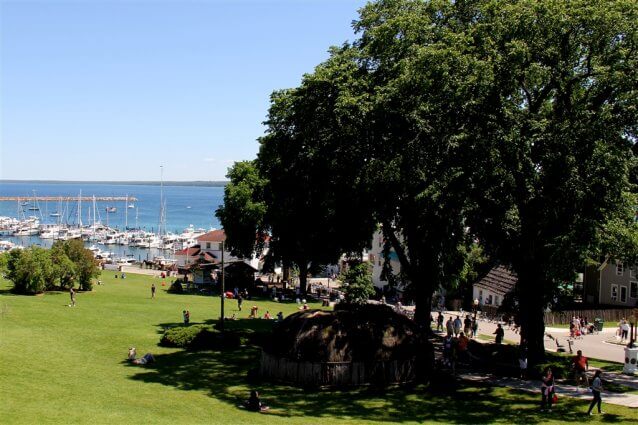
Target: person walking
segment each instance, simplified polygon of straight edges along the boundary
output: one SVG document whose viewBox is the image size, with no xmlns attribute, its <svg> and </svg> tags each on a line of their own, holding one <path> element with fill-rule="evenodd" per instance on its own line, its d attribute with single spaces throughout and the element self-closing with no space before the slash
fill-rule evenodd
<svg viewBox="0 0 638 425">
<path fill-rule="evenodd" d="M 243 298 L 240 293 L 239 295 L 238 293 L 237 298 L 237 302 L 238 310 L 240 311 L 242 310 L 242 306 Z"/>
<path fill-rule="evenodd" d="M 495 343 L 497 344 L 501 344 L 503 340 L 504 336 L 504 331 L 501 324 L 497 324 L 497 328 L 493 334 L 496 335 L 495 338 Z"/>
<path fill-rule="evenodd" d="M 475 338 L 478 336 L 478 321 L 475 315 L 472 320 L 472 337 Z"/>
<path fill-rule="evenodd" d="M 452 317 L 449 317 L 448 321 L 446 323 L 446 327 L 447 335 L 452 335 L 454 331 L 454 328 L 453 321 Z"/>
<path fill-rule="evenodd" d="M 462 323 L 460 316 L 457 316 L 453 323 L 453 328 L 454 336 L 457 337 L 461 331 Z"/>
<path fill-rule="evenodd" d="M 72 307 L 75 307 L 76 305 L 76 294 L 73 288 L 71 286 L 70 291 L 70 298 L 71 304 L 68 306 Z"/>
<path fill-rule="evenodd" d="M 603 414 L 605 413 L 601 411 L 601 405 L 602 401 L 601 397 L 601 393 L 603 389 L 602 384 L 601 375 L 601 371 L 597 370 L 595 373 L 591 388 L 593 394 L 593 398 L 590 404 L 587 414 L 592 416 L 592 411 L 595 405 L 597 405 L 598 413 Z"/>
<path fill-rule="evenodd" d="M 465 335 L 469 336 L 471 335 L 471 331 L 472 321 L 470 314 L 469 316 L 468 314 L 464 320 L 464 331 Z"/>
<path fill-rule="evenodd" d="M 154 299 L 155 298 L 156 288 L 154 283 L 152 283 L 151 289 L 152 299 Z"/>
<path fill-rule="evenodd" d="M 190 320 L 190 312 L 187 310 L 183 310 L 183 319 L 184 325 L 188 325 Z"/>
<path fill-rule="evenodd" d="M 574 377 L 577 387 L 579 386 L 581 381 L 584 382 L 584 387 L 586 390 L 589 386 L 588 380 L 587 373 L 589 366 L 587 357 L 582 355 L 582 350 L 578 350 L 577 355 L 572 358 L 573 367 L 574 373 Z"/>
<path fill-rule="evenodd" d="M 628 333 L 630 329 L 630 327 L 627 321 L 623 318 L 620 329 L 621 329 L 621 341 L 626 340 L 628 337 Z"/>
<path fill-rule="evenodd" d="M 542 378 L 541 388 L 542 396 L 541 407 L 541 411 L 545 411 L 546 406 L 548 406 L 548 411 L 551 412 L 552 411 L 552 407 L 554 391 L 554 379 L 553 374 L 551 368 L 547 367 Z"/>
<path fill-rule="evenodd" d="M 439 311 L 437 318 L 437 331 L 443 331 L 443 326 L 444 318 L 441 311 Z"/>
</svg>

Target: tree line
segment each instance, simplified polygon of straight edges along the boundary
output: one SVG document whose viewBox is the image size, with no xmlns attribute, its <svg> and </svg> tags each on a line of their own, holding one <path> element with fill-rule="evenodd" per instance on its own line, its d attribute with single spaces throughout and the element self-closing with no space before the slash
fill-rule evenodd
<svg viewBox="0 0 638 425">
<path fill-rule="evenodd" d="M 226 231 L 228 244 L 236 255 L 249 256 L 269 238 L 271 254 L 278 262 L 298 267 L 302 290 L 306 287 L 305 275 L 314 265 L 333 263 L 343 254 L 360 255 L 376 229 L 382 231 L 388 253 L 394 250 L 401 265 L 401 274 L 416 300 L 415 320 L 427 326 L 435 289 L 452 286 L 464 275 L 471 246 L 477 243 L 491 259 L 510 266 L 519 275 L 516 296 L 522 338 L 528 342 L 530 361 L 535 362 L 543 358 L 543 311 L 563 282 L 571 281 L 586 262 L 606 256 L 633 261 L 638 250 L 636 140 L 638 101 L 638 4 L 630 0 L 575 0 L 570 2 L 525 0 L 376 0 L 364 6 L 353 24 L 357 37 L 353 42 L 330 48 L 330 57 L 305 76 L 298 87 L 273 92 L 257 159 L 237 163 L 229 170 L 224 205 L 216 212 Z"/>
</svg>

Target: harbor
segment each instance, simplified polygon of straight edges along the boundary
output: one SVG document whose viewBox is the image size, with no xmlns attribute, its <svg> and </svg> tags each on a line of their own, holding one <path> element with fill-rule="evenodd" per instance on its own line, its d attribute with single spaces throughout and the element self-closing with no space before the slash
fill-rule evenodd
<svg viewBox="0 0 638 425">
<path fill-rule="evenodd" d="M 50 247 L 56 240 L 81 239 L 97 258 L 106 262 L 121 263 L 148 261 L 157 258 L 172 259 L 174 252 L 195 245 L 197 237 L 214 228 L 221 227 L 213 213 L 223 199 L 223 187 L 191 187 L 139 185 L 91 184 L 82 183 L 60 184 L 1 183 L 0 189 L 0 218 L 0 251 L 35 246 Z"/>
</svg>

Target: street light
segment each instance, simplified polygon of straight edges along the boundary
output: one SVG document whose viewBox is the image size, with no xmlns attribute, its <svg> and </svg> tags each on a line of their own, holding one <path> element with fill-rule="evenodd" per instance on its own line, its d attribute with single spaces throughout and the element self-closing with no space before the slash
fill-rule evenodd
<svg viewBox="0 0 638 425">
<path fill-rule="evenodd" d="M 225 282 L 224 259 L 224 242 L 222 239 L 221 246 L 221 314 L 220 331 L 223 332 L 224 330 L 224 311 L 225 289 Z"/>
</svg>

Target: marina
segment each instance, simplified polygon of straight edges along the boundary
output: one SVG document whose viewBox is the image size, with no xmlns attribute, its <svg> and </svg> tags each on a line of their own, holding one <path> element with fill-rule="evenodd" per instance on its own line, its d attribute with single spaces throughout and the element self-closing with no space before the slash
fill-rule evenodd
<svg viewBox="0 0 638 425">
<path fill-rule="evenodd" d="M 195 187 L 140 185 L 85 184 L 81 183 L 67 184 L 0 183 L 0 199 L 9 202 L 0 202 L 0 251 L 16 248 L 34 246 L 50 247 L 56 240 L 81 239 L 96 257 L 112 263 L 150 260 L 156 257 L 165 257 L 170 259 L 175 251 L 194 245 L 198 236 L 220 226 L 213 212 L 223 201 L 223 187 Z"/>
</svg>

